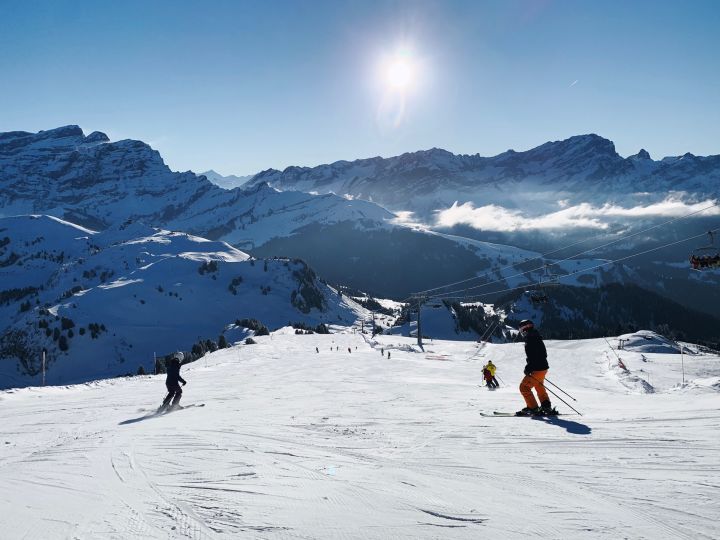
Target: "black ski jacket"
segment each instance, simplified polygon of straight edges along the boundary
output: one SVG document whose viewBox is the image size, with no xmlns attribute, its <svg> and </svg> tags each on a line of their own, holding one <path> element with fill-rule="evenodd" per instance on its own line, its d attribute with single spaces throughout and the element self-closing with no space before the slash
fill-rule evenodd
<svg viewBox="0 0 720 540">
<path fill-rule="evenodd" d="M 534 328 L 530 328 L 527 333 L 525 340 L 526 366 L 525 373 L 536 371 L 546 370 L 550 368 L 547 361 L 547 352 L 542 338 L 538 331 Z"/>
<path fill-rule="evenodd" d="M 166 384 L 169 385 L 177 386 L 179 381 L 186 385 L 186 381 L 180 376 L 180 364 L 171 364 L 167 368 Z"/>
</svg>

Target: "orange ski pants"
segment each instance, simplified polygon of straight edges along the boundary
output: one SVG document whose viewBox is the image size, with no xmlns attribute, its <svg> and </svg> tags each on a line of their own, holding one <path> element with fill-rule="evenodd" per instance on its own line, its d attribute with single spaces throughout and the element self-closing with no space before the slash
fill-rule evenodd
<svg viewBox="0 0 720 540">
<path fill-rule="evenodd" d="M 522 380 L 519 387 L 521 393 L 526 402 L 526 406 L 530 408 L 538 407 L 538 404 L 532 392 L 533 387 L 536 391 L 541 403 L 549 399 L 543 383 L 548 370 L 533 371 L 530 375 L 526 375 Z"/>
</svg>

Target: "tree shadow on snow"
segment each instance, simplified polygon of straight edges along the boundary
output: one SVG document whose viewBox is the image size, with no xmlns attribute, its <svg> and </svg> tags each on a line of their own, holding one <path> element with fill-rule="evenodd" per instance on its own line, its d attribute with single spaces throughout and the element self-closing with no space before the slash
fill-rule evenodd
<svg viewBox="0 0 720 540">
<path fill-rule="evenodd" d="M 566 429 L 568 433 L 583 435 L 587 435 L 591 434 L 592 430 L 589 426 L 578 422 L 563 419 L 557 416 L 546 417 L 538 416 L 534 416 L 533 419 L 561 427 Z"/>
</svg>

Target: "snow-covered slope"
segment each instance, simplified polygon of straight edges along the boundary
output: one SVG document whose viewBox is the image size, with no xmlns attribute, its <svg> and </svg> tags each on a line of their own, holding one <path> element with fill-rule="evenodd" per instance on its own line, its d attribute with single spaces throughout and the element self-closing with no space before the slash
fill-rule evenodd
<svg viewBox="0 0 720 540">
<path fill-rule="evenodd" d="M 284 330 L 258 340 L 258 344 L 219 351 L 183 368 L 185 405 L 205 404 L 157 417 L 148 417 L 166 393 L 162 375 L 109 380 L 85 385 L 0 392 L 0 513 L 4 539 L 38 538 L 323 539 L 526 539 L 532 537 L 560 539 L 711 539 L 720 536 L 717 499 L 720 362 L 717 356 L 684 354 L 685 386 L 679 354 L 647 353 L 642 369 L 620 370 L 605 340 L 547 342 L 551 368 L 548 377 L 578 400 L 570 402 L 584 414 L 550 419 L 483 417 L 479 412 L 518 410 L 523 404 L 517 389 L 525 359 L 521 343 L 500 345 L 433 341 L 424 353 L 416 352 L 411 339 L 380 335 L 375 342 L 359 334 L 296 336 Z M 479 387 L 480 367 L 491 358 L 504 384 L 493 393 Z M 635 382 L 650 379 L 653 392 Z M 553 397 L 562 413 L 573 412 Z"/>
<path fill-rule="evenodd" d="M 592 203 L 601 206 L 607 202 L 626 202 L 642 191 L 642 201 L 662 200 L 670 192 L 686 192 L 699 197 L 717 197 L 720 178 L 720 155 L 703 157 L 690 154 L 653 161 L 644 149 L 634 156 L 623 158 L 617 154 L 613 142 L 593 134 L 547 143 L 524 152 L 508 151 L 493 157 L 483 157 L 479 155 L 456 155 L 441 149 L 413 152 L 385 159 L 378 157 L 353 161 L 342 161 L 315 167 L 290 167 L 282 171 L 270 169 L 255 175 L 251 183 L 265 182 L 282 189 L 344 194 L 377 202 L 394 211 L 413 211 L 421 218 L 431 223 L 435 211 L 449 208 L 456 202 L 482 206 L 497 204 L 509 209 L 521 208 L 531 214 L 558 209 L 557 202 L 565 199 L 569 204 Z"/>
<path fill-rule="evenodd" d="M 48 349 L 47 382 L 57 384 L 135 372 L 141 366 L 150 372 L 153 368 L 153 357 L 177 350 L 189 351 L 194 344 L 209 339 L 218 343 L 222 334 L 229 343 L 239 336 L 233 329 L 234 321 L 253 317 L 273 329 L 296 321 L 315 326 L 321 323 L 350 325 L 368 312 L 317 279 L 313 271 L 300 260 L 277 259 L 257 260 L 225 243 L 210 241 L 182 233 L 154 229 L 138 223 L 129 223 L 98 233 L 44 215 L 0 219 L 0 238 L 7 239 L 0 251 L 0 275 L 3 285 L 0 301 L 0 388 L 36 383 L 40 380 L 42 349 Z"/>
<path fill-rule="evenodd" d="M 462 329 L 460 323 L 459 318 L 453 306 L 447 304 L 440 300 L 430 300 L 422 305 L 420 314 L 422 335 L 428 340 L 449 340 L 478 341 L 484 336 L 470 328 Z M 418 335 L 418 324 L 417 309 L 410 314 L 406 314 L 406 319 L 388 329 L 384 334 L 410 337 Z M 496 315 L 493 305 L 487 305 L 487 311 L 489 315 Z M 496 325 L 489 323 L 488 327 Z"/>
</svg>

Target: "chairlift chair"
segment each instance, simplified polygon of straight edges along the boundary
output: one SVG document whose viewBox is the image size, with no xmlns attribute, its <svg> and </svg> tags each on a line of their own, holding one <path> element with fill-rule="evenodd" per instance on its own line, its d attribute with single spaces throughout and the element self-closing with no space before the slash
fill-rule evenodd
<svg viewBox="0 0 720 540">
<path fill-rule="evenodd" d="M 529 296 L 530 299 L 533 304 L 544 304 L 548 302 L 548 297 L 541 285 L 539 288 L 525 291 Z"/>
<path fill-rule="evenodd" d="M 559 279 L 559 275 L 551 273 L 549 268 L 549 264 L 545 264 L 545 273 L 541 281 L 541 286 L 552 286 L 552 287 L 560 285 Z"/>
<path fill-rule="evenodd" d="M 689 259 L 692 269 L 697 270 L 705 270 L 720 267 L 720 251 L 716 245 L 714 245 L 714 231 L 708 231 L 708 235 L 710 239 L 710 243 L 708 245 L 699 247 L 693 250 Z"/>
</svg>

